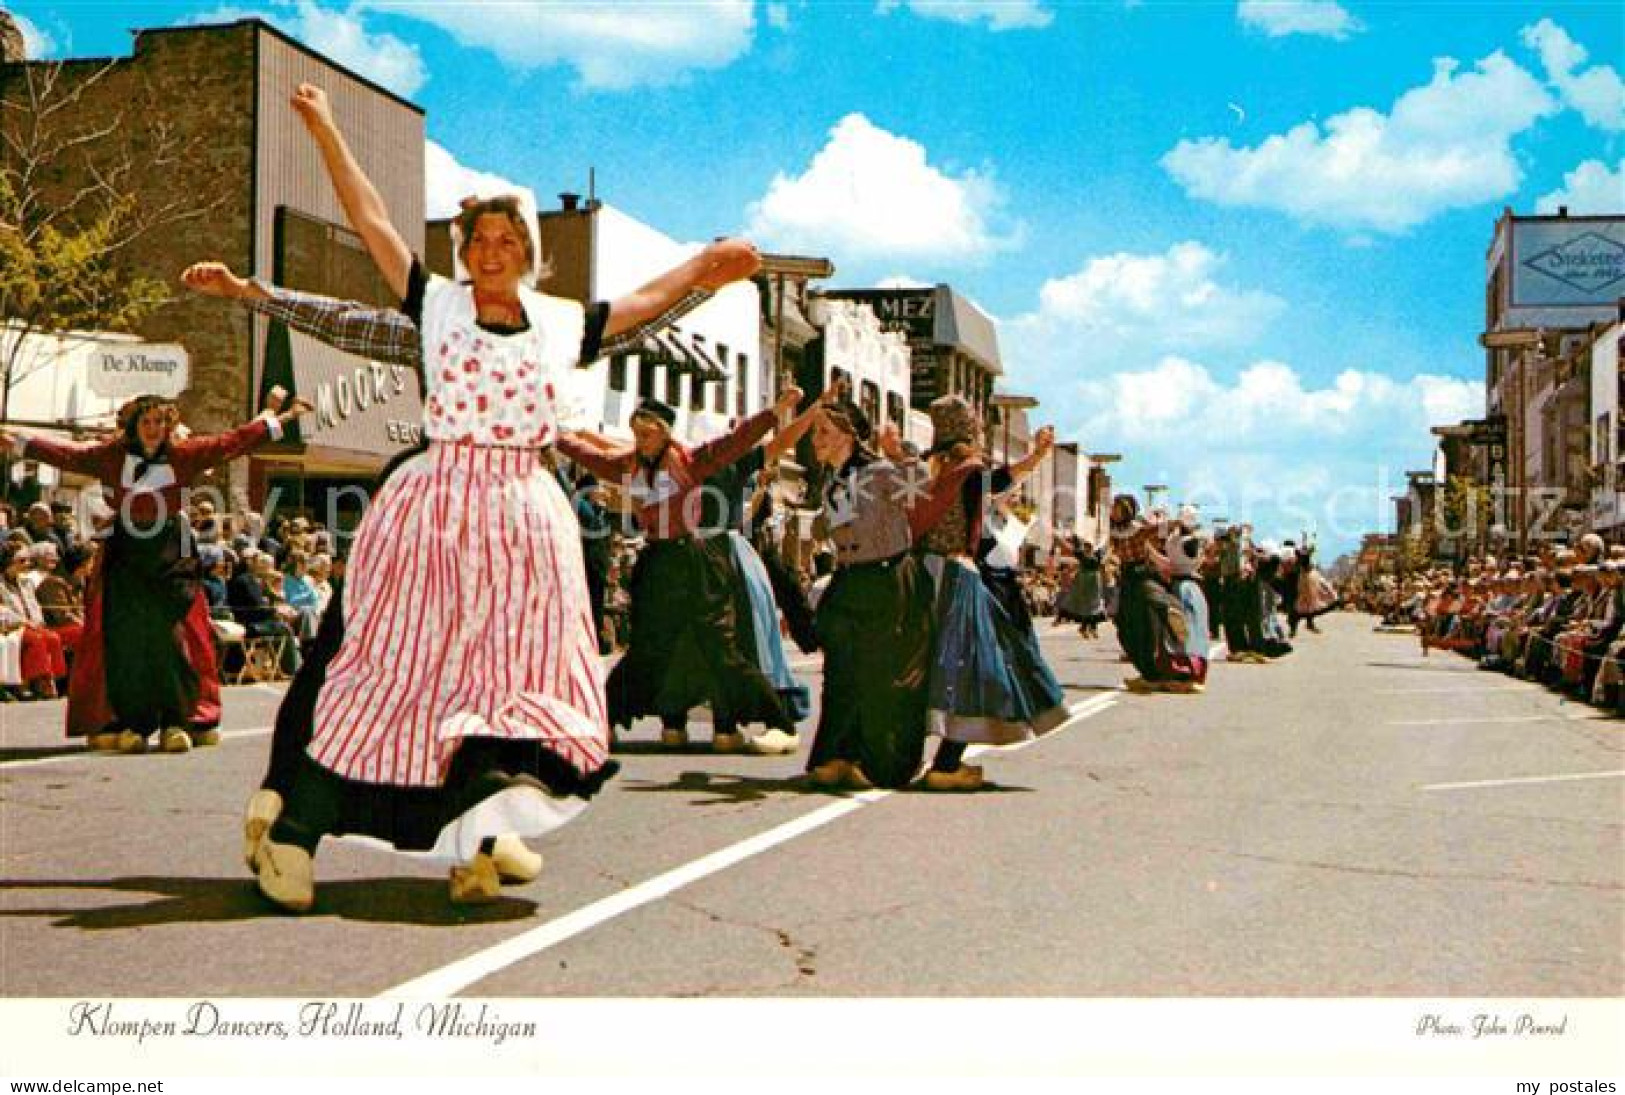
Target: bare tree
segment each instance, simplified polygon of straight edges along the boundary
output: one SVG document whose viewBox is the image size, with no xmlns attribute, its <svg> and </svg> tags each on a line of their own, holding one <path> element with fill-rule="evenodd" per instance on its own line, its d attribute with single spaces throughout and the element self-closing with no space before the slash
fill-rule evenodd
<svg viewBox="0 0 1625 1095">
<path fill-rule="evenodd" d="M 31 334 L 108 331 L 129 332 L 172 296 L 168 285 L 137 270 L 142 241 L 179 224 L 208 216 L 224 199 L 199 194 L 181 183 L 188 163 L 201 153 L 202 137 L 184 135 L 144 81 L 126 75 L 117 60 L 102 63 L 38 62 L 9 66 L 0 75 L 0 330 L 0 421 L 5 421 L 11 388 L 50 361 L 27 361 L 24 349 Z"/>
</svg>

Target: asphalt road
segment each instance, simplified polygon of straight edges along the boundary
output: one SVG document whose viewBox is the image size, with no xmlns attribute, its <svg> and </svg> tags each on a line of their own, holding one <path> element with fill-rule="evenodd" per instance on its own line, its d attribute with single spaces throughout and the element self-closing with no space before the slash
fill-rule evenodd
<svg viewBox="0 0 1625 1095">
<path fill-rule="evenodd" d="M 93 756 L 63 744 L 60 702 L 0 707 L 0 994 L 9 997 L 368 996 L 397 993 L 493 997 L 990 996 L 1615 997 L 1625 988 L 1622 723 L 1444 653 L 1422 659 L 1413 638 L 1373 633 L 1369 617 L 1340 614 L 1273 666 L 1216 664 L 1205 696 L 1130 696 L 1111 635 L 1092 643 L 1044 625 L 1044 643 L 1078 717 L 1055 734 L 1019 750 L 982 757 L 992 786 L 977 795 L 811 793 L 797 782 L 802 759 L 662 751 L 653 723 L 626 738 L 622 775 L 582 819 L 546 839 L 543 877 L 481 910 L 451 907 L 443 873 L 352 842 L 325 842 L 317 859 L 317 908 L 304 918 L 280 915 L 261 901 L 239 859 L 239 814 L 265 760 L 277 687 L 228 688 L 225 742 L 184 756 Z"/>
</svg>

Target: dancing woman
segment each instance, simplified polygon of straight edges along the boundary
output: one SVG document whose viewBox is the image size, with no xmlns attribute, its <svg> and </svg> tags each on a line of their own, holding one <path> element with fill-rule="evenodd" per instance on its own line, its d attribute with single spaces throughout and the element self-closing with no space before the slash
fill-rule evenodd
<svg viewBox="0 0 1625 1095">
<path fill-rule="evenodd" d="M 207 469 L 244 455 L 281 434 L 284 426 L 311 407 L 298 399 L 279 415 L 269 410 L 255 420 L 221 435 L 181 439 L 174 435 L 179 413 L 173 399 L 149 395 L 135 399 L 120 409 L 117 436 L 102 443 L 72 444 L 46 438 L 0 435 L 19 455 L 101 480 L 117 515 L 87 587 L 84 620 L 70 676 L 66 732 L 69 737 L 87 737 L 91 749 L 143 753 L 155 731 L 164 752 L 178 752 L 217 742 L 220 711 L 219 675 L 199 567 L 183 527 L 183 492 Z"/>
<path fill-rule="evenodd" d="M 931 732 L 943 735 L 924 785 L 934 791 L 973 791 L 983 786 L 982 768 L 962 763 L 970 743 L 1009 744 L 1032 737 L 1029 721 L 1035 714 L 1024 704 L 1020 685 L 999 636 L 1001 609 L 983 581 L 976 562 L 985 522 L 986 468 L 981 456 L 981 429 L 971 405 L 960 396 L 946 396 L 929 407 L 934 429 L 929 490 L 924 500 L 908 512 L 916 546 L 935 585 L 933 614 L 934 640 L 928 687 L 928 715 Z"/>
<path fill-rule="evenodd" d="M 1035 433 L 1033 449 L 1026 457 L 1010 465 L 993 467 L 982 489 L 991 492 L 984 505 L 984 522 L 975 557 L 980 575 L 998 610 L 995 618 L 996 634 L 1014 682 L 1018 719 L 1040 734 L 1054 728 L 1069 716 L 1063 692 L 1043 654 L 1021 585 L 1018 558 L 1008 558 L 998 550 L 991 510 L 1005 523 L 1014 519 L 1008 514 L 1008 499 L 1053 450 L 1054 430 L 1045 426 Z"/>
<path fill-rule="evenodd" d="M 815 458 L 831 470 L 825 484 L 822 513 L 835 549 L 835 573 L 816 605 L 816 627 L 825 655 L 819 724 L 808 762 L 809 777 L 815 785 L 861 790 L 874 786 L 901 787 L 912 780 L 920 768 L 926 734 L 926 689 L 933 650 L 930 578 L 910 550 L 912 539 L 907 506 L 908 493 L 902 470 L 869 448 L 873 432 L 859 407 L 844 401 L 825 406 L 811 436 Z"/>
<path fill-rule="evenodd" d="M 570 456 L 633 503 L 646 544 L 634 567 L 631 582 L 631 632 L 627 651 L 611 672 L 607 685 L 610 724 L 622 728 L 647 715 L 662 719 L 662 744 L 672 748 L 686 746 L 688 710 L 708 703 L 713 717 L 713 748 L 727 753 L 744 748 L 743 726 L 754 722 L 787 735 L 794 733 L 795 719 L 756 660 L 748 612 L 741 614 L 735 595 L 737 567 L 729 537 L 700 537 L 704 480 L 748 454 L 782 416 L 793 412 L 803 394 L 793 386 L 782 393 L 776 405 L 741 421 L 729 432 L 692 450 L 672 438 L 676 410 L 654 399 L 645 399 L 630 418 L 636 450 L 619 456 L 583 449 Z"/>
<path fill-rule="evenodd" d="M 464 903 L 494 900 L 503 881 L 522 880 L 501 867 L 524 850 L 497 844 L 547 832 L 575 817 L 612 773 L 600 666 L 573 510 L 551 471 L 550 447 L 570 448 L 555 426 L 554 395 L 562 371 L 597 356 L 600 340 L 657 317 L 691 290 L 711 290 L 752 272 L 759 261 L 747 243 L 721 242 L 629 296 L 591 309 L 530 290 L 538 253 L 530 222 L 513 198 L 468 202 L 456 222 L 456 250 L 469 282 L 430 277 L 404 243 L 332 119 L 324 92 L 303 84 L 293 101 L 322 155 L 347 217 L 421 334 L 427 451 L 406 460 L 381 488 L 356 538 L 348 572 L 341 640 L 314 701 L 312 739 L 283 809 L 255 854 L 260 890 L 280 906 L 298 912 L 313 903 L 313 855 L 322 836 L 354 831 L 451 864 L 451 898 Z"/>
</svg>

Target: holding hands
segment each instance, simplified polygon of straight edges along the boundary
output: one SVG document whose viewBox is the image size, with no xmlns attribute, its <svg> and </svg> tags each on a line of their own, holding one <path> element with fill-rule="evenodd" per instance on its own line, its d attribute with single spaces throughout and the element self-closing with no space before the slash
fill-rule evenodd
<svg viewBox="0 0 1625 1095">
<path fill-rule="evenodd" d="M 755 246 L 747 240 L 736 238 L 725 238 L 709 244 L 699 256 L 702 268 L 695 280 L 694 287 L 713 292 L 735 282 L 750 278 L 761 267 L 761 257 Z"/>
<path fill-rule="evenodd" d="M 192 264 L 181 274 L 181 282 L 188 288 L 205 295 L 230 299 L 243 299 L 261 295 L 260 291 L 248 280 L 237 276 L 223 263 L 211 261 Z"/>
<path fill-rule="evenodd" d="M 774 410 L 781 416 L 794 413 L 803 397 L 803 393 L 801 389 L 793 384 L 783 389 L 775 404 Z"/>
<path fill-rule="evenodd" d="M 906 459 L 906 454 L 903 448 L 901 432 L 895 423 L 885 422 L 876 433 L 876 442 L 880 451 L 886 458 L 894 463 Z"/>
</svg>

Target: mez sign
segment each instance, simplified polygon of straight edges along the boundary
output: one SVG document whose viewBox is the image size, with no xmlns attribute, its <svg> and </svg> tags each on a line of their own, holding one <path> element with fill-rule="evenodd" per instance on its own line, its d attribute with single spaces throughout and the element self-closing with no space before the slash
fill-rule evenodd
<svg viewBox="0 0 1625 1095">
<path fill-rule="evenodd" d="M 1625 219 L 1594 218 L 1519 223 L 1515 228 L 1512 298 L 1513 307 L 1552 306 L 1592 307 L 1613 305 L 1625 291 Z"/>
<path fill-rule="evenodd" d="M 120 399 L 146 394 L 177 397 L 187 388 L 189 381 L 189 356 L 182 346 L 170 344 L 95 342 L 84 351 L 89 389 L 95 394 L 105 398 Z"/>
</svg>

